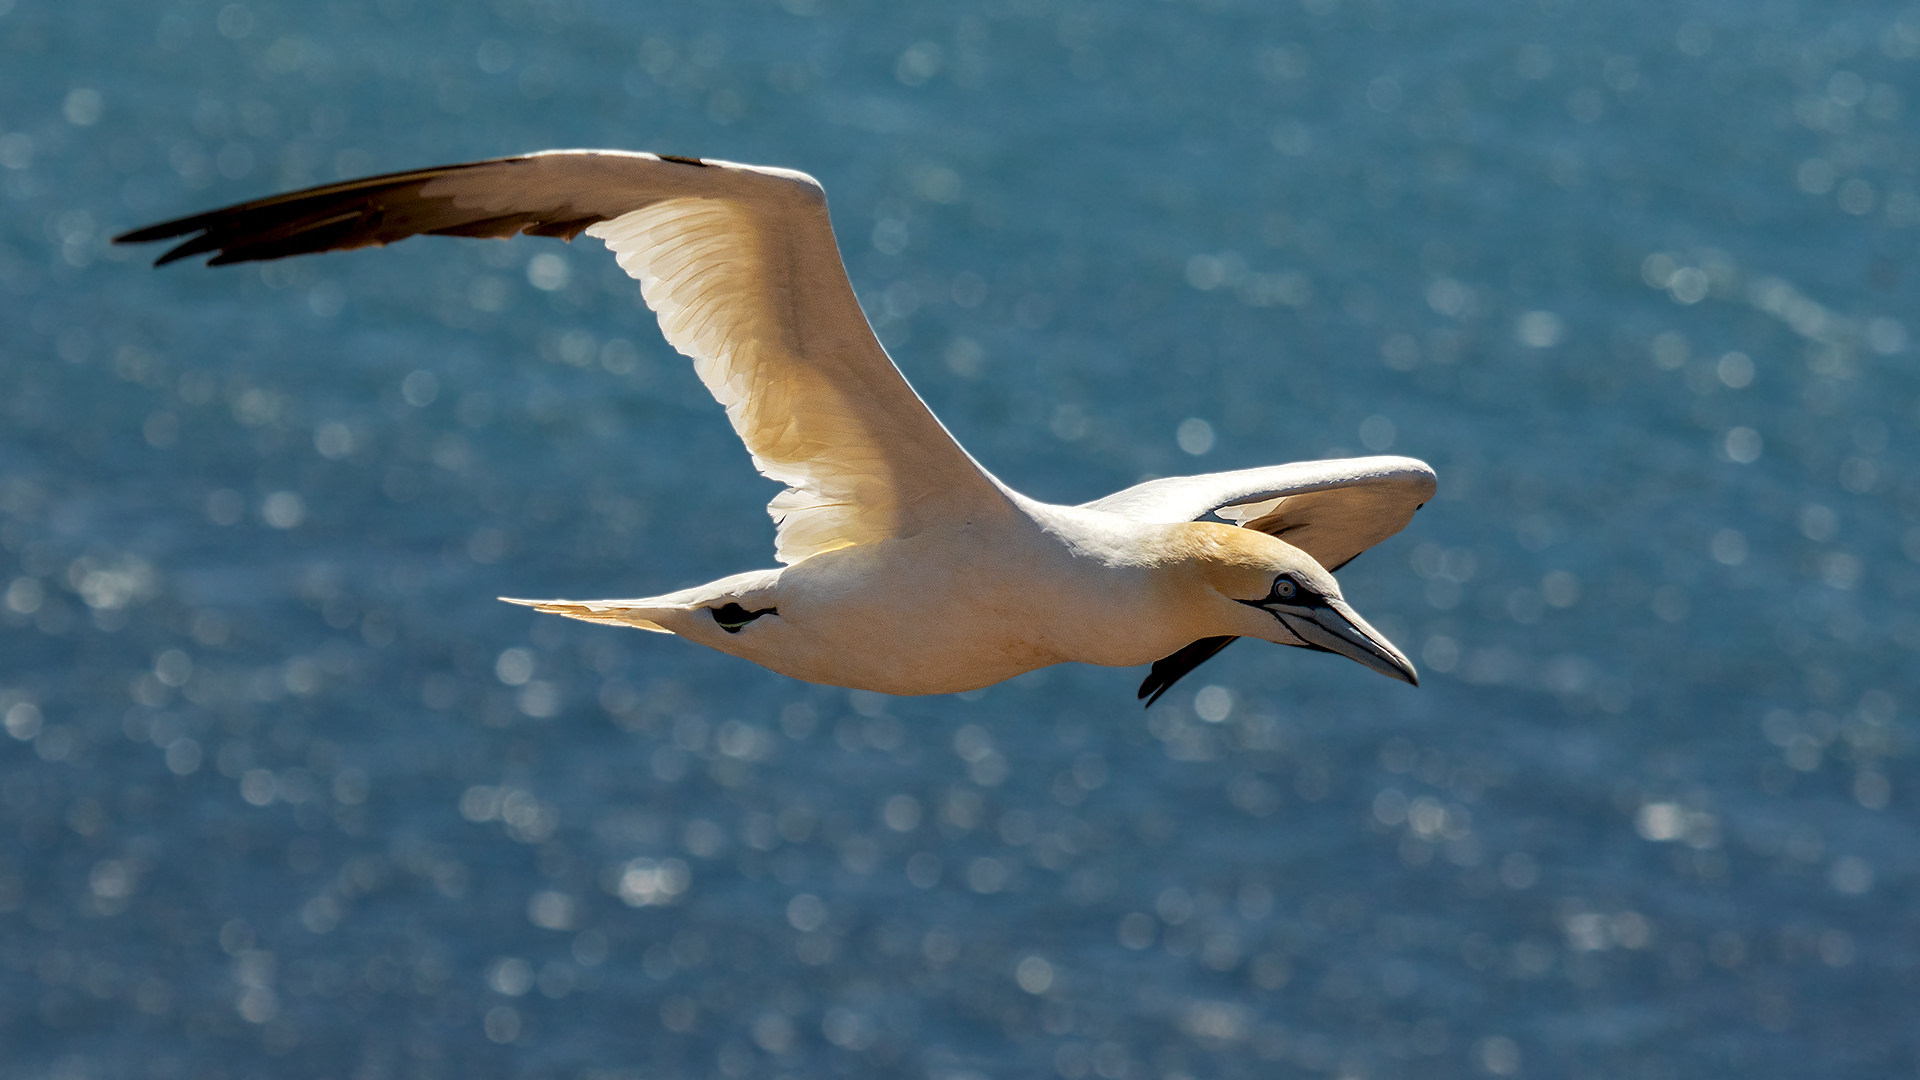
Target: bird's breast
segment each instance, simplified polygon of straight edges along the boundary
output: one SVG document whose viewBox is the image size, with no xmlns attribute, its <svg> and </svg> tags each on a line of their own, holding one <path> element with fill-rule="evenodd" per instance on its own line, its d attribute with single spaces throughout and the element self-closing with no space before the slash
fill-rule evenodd
<svg viewBox="0 0 1920 1080">
<path fill-rule="evenodd" d="M 1070 540 L 1041 529 L 976 528 L 964 524 L 951 530 L 822 553 L 785 570 L 780 577 L 779 620 L 765 619 L 727 643 L 728 648 L 773 669 L 803 679 L 902 694 L 953 692 L 989 685 L 1033 669 L 1069 660 L 1107 665 L 1146 664 L 1187 643 L 1189 632 L 1172 619 L 1150 571 L 1079 550 Z"/>
</svg>

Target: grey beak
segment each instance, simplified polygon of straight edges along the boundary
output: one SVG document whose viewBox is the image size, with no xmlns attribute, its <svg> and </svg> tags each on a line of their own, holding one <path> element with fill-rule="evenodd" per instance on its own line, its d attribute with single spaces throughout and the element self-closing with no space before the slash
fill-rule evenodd
<svg viewBox="0 0 1920 1080">
<path fill-rule="evenodd" d="M 1290 631 L 1312 646 L 1344 655 L 1382 674 L 1418 686 L 1418 677 L 1415 668 L 1405 656 L 1340 599 L 1328 598 L 1325 605 L 1307 609 L 1307 614 L 1296 614 L 1291 611 L 1275 611 Z"/>
</svg>

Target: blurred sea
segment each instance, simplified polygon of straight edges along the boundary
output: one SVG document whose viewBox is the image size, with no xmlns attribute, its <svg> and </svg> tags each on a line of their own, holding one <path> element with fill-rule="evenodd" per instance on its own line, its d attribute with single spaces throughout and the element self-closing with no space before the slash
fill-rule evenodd
<svg viewBox="0 0 1920 1080">
<path fill-rule="evenodd" d="M 1884 1078 L 1920 1075 L 1920 770 L 1914 754 L 1920 691 L 1920 8 L 1886 3 L 1408 3 L 1397 0 L 870 3 L 0 0 L 0 1037 L 5 1078 L 748 1078 Z M 959 698 L 892 699 L 800 684 L 677 640 L 531 615 L 493 596 L 641 596 L 772 563 L 767 483 L 598 243 L 439 241 L 234 269 L 167 268 L 105 240 L 136 225 L 338 178 L 566 145 L 630 148 L 801 168 L 825 183 L 856 289 L 907 375 L 968 449 L 1033 496 L 1080 502 L 1154 475 L 1390 450 L 1433 462 L 1441 492 L 1406 531 L 1342 572 L 1348 598 L 1423 667 L 1418 691 L 1321 654 L 1241 643 L 1143 712 L 1136 671 L 1059 667 Z"/>
</svg>

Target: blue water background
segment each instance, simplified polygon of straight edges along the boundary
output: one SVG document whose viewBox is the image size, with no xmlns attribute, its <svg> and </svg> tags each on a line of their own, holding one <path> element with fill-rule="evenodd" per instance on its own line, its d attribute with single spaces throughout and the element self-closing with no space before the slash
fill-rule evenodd
<svg viewBox="0 0 1920 1080">
<path fill-rule="evenodd" d="M 1238 2 L 660 3 L 383 0 L 153 4 L 0 0 L 0 966 L 0 1072 L 9 1077 L 1068 1077 L 1912 1077 L 1920 892 L 1914 712 L 1920 697 L 1920 376 L 1920 9 L 1892 4 Z M 493 596 L 642 596 L 772 563 L 767 483 L 598 243 L 425 241 L 257 267 L 162 270 L 105 239 L 151 221 L 342 177 L 567 145 L 641 149 L 801 168 L 824 182 L 855 288 L 909 379 L 984 465 L 1032 496 L 1078 502 L 1159 475 L 1389 450 L 1431 461 L 1441 489 L 1408 529 L 1342 572 L 1348 598 L 1423 667 L 1417 691 L 1323 654 L 1241 642 L 1143 712 L 1133 671 L 1063 666 L 967 696 L 896 700 L 801 684 L 674 639 L 532 615 Z"/>
</svg>

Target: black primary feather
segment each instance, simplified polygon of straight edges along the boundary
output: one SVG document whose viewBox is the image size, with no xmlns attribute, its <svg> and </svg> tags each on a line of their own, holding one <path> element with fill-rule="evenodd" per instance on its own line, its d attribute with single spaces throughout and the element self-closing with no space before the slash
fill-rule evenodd
<svg viewBox="0 0 1920 1080">
<path fill-rule="evenodd" d="M 1141 685 L 1137 697 L 1146 699 L 1145 704 L 1149 707 L 1176 682 L 1237 639 L 1237 636 L 1222 636 L 1197 640 L 1153 664 L 1148 675 Z"/>
</svg>

